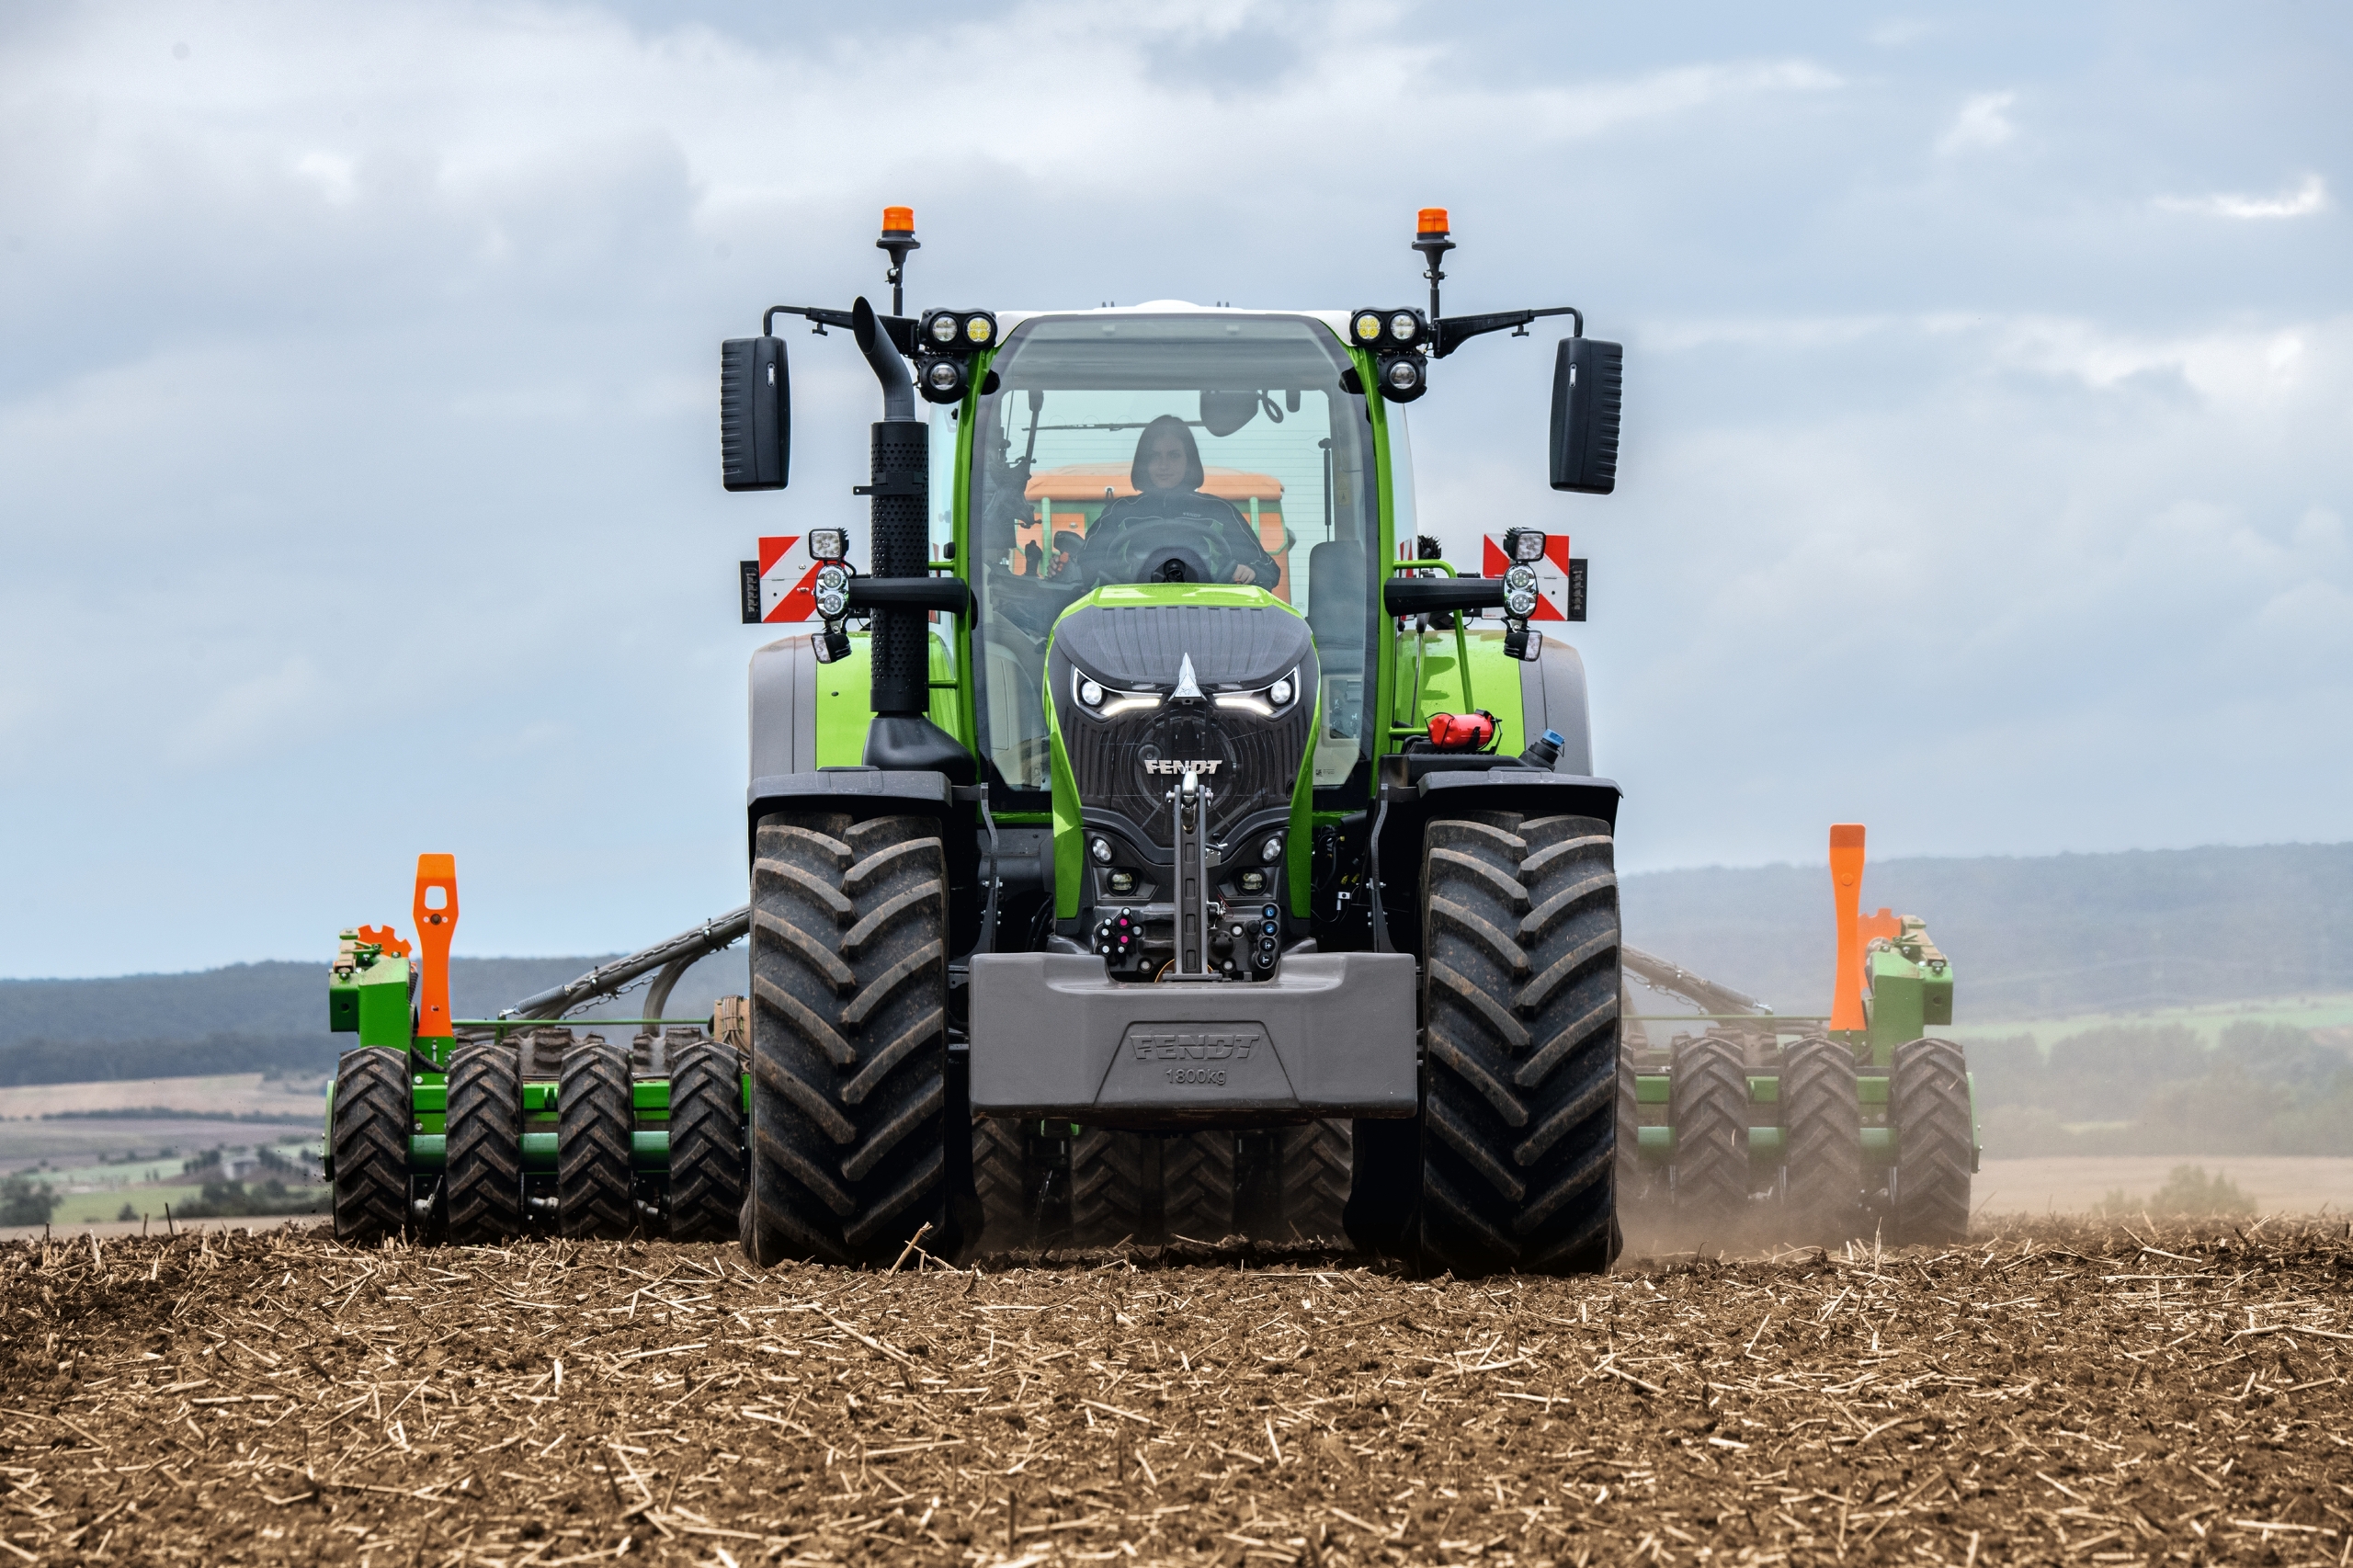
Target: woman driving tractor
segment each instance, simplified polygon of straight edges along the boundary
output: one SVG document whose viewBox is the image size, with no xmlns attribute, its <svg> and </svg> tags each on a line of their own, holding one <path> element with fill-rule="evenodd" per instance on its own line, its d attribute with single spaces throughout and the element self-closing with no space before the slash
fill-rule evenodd
<svg viewBox="0 0 2353 1568">
<path fill-rule="evenodd" d="M 1273 587 L 1279 569 L 1241 512 L 1232 503 L 1201 491 L 1205 472 L 1192 432 L 1183 418 L 1168 414 L 1152 420 L 1141 435 L 1130 473 L 1137 494 L 1111 501 L 1095 522 L 1071 569 L 1108 581 L 1131 580 L 1121 574 L 1143 568 L 1165 554 L 1176 561 L 1208 565 L 1208 579 Z M 1158 561 L 1157 569 L 1165 571 L 1171 562 Z M 1186 577 L 1203 581 L 1188 568 Z"/>
</svg>

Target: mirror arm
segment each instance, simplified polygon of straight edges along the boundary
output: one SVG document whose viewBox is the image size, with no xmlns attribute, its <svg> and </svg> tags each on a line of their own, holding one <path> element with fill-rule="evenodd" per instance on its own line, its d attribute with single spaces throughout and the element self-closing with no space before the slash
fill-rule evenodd
<svg viewBox="0 0 2353 1568">
<path fill-rule="evenodd" d="M 1506 328 L 1515 328 L 1514 335 L 1526 335 L 1526 326 L 1536 319 L 1564 314 L 1573 318 L 1573 335 L 1581 337 L 1584 334 L 1583 313 L 1574 307 L 1563 306 L 1503 312 L 1478 315 L 1441 318 L 1434 324 L 1438 334 L 1437 358 L 1444 358 L 1469 338 Z"/>
<path fill-rule="evenodd" d="M 814 335 L 824 335 L 828 325 L 854 331 L 854 312 L 801 305 L 772 305 L 762 315 L 762 335 L 773 335 L 773 320 L 779 314 L 798 315 L 813 324 Z M 907 317 L 878 314 L 875 319 L 903 355 L 912 355 L 915 351 L 915 319 Z"/>
</svg>

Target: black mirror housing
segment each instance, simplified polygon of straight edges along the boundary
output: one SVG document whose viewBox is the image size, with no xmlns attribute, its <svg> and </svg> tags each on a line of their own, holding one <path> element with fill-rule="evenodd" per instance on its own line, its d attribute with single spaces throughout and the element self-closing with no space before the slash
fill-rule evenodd
<svg viewBox="0 0 2353 1568">
<path fill-rule="evenodd" d="M 1622 345 L 1577 336 L 1559 342 L 1552 393 L 1550 457 L 1552 488 L 1558 490 L 1607 495 L 1614 490 L 1620 434 L 1623 353 Z"/>
<path fill-rule="evenodd" d="M 721 403 L 722 483 L 730 492 L 781 489 L 788 486 L 790 418 L 788 362 L 783 339 L 772 336 L 727 340 L 722 344 Z"/>
</svg>

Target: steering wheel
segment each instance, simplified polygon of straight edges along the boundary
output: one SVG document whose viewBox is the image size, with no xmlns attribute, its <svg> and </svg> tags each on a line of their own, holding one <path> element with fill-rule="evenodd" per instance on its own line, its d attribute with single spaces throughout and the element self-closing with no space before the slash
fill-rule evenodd
<svg viewBox="0 0 2353 1568">
<path fill-rule="evenodd" d="M 1186 582 L 1230 582 L 1237 562 L 1227 525 L 1213 518 L 1190 514 L 1168 517 L 1139 519 L 1107 536 L 1092 536 L 1065 573 L 1066 578 L 1089 588 L 1109 583 Z"/>
</svg>

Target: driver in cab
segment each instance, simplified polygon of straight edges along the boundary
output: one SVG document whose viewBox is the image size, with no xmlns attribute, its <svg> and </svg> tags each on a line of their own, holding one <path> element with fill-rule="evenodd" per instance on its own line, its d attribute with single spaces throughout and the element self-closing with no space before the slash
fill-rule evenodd
<svg viewBox="0 0 2353 1568">
<path fill-rule="evenodd" d="M 1184 419 L 1172 415 L 1156 417 L 1142 431 L 1131 466 L 1131 480 L 1138 494 L 1108 503 L 1086 536 L 1086 545 L 1116 553 L 1130 540 L 1147 548 L 1161 525 L 1181 519 L 1213 527 L 1233 565 L 1230 582 L 1274 588 L 1279 569 L 1241 512 L 1230 502 L 1201 491 L 1206 474 L 1192 432 Z"/>
</svg>

